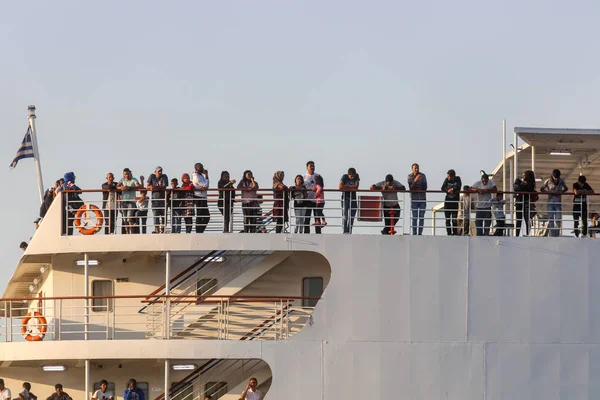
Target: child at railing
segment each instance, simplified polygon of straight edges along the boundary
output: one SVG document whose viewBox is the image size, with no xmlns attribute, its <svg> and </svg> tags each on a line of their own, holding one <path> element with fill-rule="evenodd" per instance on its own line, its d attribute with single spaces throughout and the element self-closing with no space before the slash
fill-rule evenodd
<svg viewBox="0 0 600 400">
<path fill-rule="evenodd" d="M 181 193 L 183 209 L 182 213 L 184 216 L 185 227 L 186 233 L 191 233 L 194 213 L 194 186 L 190 178 L 190 174 L 184 173 L 181 178 L 182 182 L 181 189 L 185 189 Z"/>
<path fill-rule="evenodd" d="M 328 225 L 324 215 L 323 210 L 325 205 L 324 188 L 324 183 L 323 179 L 321 175 L 317 175 L 315 178 L 315 185 L 313 189 L 315 192 L 316 209 L 315 210 L 315 223 L 312 225 L 319 226 L 323 226 Z"/>
<path fill-rule="evenodd" d="M 494 217 L 496 221 L 496 225 L 494 228 L 494 232 L 493 236 L 505 236 L 505 214 L 503 208 L 507 201 L 503 199 L 503 193 L 500 191 L 497 193 L 495 198 L 489 199 L 492 206 Z"/>
</svg>

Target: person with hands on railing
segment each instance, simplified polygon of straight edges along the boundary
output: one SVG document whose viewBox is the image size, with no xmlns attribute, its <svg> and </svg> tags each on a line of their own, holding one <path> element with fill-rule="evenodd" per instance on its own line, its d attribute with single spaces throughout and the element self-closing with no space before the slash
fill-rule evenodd
<svg viewBox="0 0 600 400">
<path fill-rule="evenodd" d="M 121 208 L 123 223 L 123 233 L 133 233 L 133 228 L 135 216 L 137 209 L 135 201 L 136 194 L 136 190 L 140 187 L 140 183 L 137 178 L 133 177 L 131 170 L 128 168 L 124 168 L 123 173 L 123 178 L 118 182 L 117 187 L 121 192 Z"/>
<path fill-rule="evenodd" d="M 314 225 L 322 227 L 328 225 L 324 214 L 325 199 L 324 184 L 323 178 L 320 174 L 315 177 L 315 186 L 313 189 L 315 192 L 315 200 L 316 204 L 315 215 L 315 221 Z"/>
<path fill-rule="evenodd" d="M 152 202 L 151 202 L 154 219 L 154 233 L 164 233 L 166 225 L 166 203 L 165 205 L 166 194 L 165 190 L 169 185 L 168 175 L 163 174 L 162 167 L 157 166 L 154 173 L 149 176 L 147 183 L 147 189 L 152 190 Z"/>
<path fill-rule="evenodd" d="M 306 234 L 310 233 L 310 217 L 312 212 L 314 214 L 316 210 L 315 191 L 313 190 L 316 183 L 316 178 L 319 174 L 315 172 L 315 165 L 314 161 L 307 161 L 306 166 L 307 173 L 303 177 L 304 185 L 307 190 L 306 195 L 306 199 L 304 200 L 305 210 L 305 218 L 302 225 Z M 315 225 L 315 231 L 317 234 L 321 234 L 321 225 Z"/>
<path fill-rule="evenodd" d="M 181 233 L 181 221 L 182 203 L 181 199 L 183 194 L 179 190 L 179 183 L 177 178 L 172 178 L 170 182 L 172 191 L 167 193 L 166 200 L 167 198 L 167 208 L 170 209 L 171 215 L 171 233 Z"/>
<path fill-rule="evenodd" d="M 381 233 L 385 235 L 392 235 L 396 233 L 395 228 L 394 228 L 400 218 L 401 208 L 398 199 L 397 190 L 406 190 L 406 186 L 395 180 L 392 174 L 386 175 L 385 180 L 371 185 L 370 190 L 377 190 L 382 192 L 383 202 L 383 210 L 385 225 Z"/>
<path fill-rule="evenodd" d="M 208 170 L 204 169 L 203 163 L 197 163 L 193 166 L 195 171 L 192 176 L 192 182 L 194 185 L 195 190 L 194 194 L 196 210 L 196 233 L 203 233 L 205 230 L 210 220 L 210 213 L 208 207 L 208 196 L 207 189 L 209 188 L 210 182 L 208 174 Z"/>
<path fill-rule="evenodd" d="M 57 192 L 66 191 L 72 191 L 66 194 L 66 223 L 63 227 L 63 234 L 67 233 L 69 235 L 73 235 L 73 227 L 76 211 L 84 205 L 79 193 L 74 191 L 82 190 L 75 184 L 76 175 L 72 172 L 67 172 L 64 176 L 64 182 L 57 190 Z"/>
<path fill-rule="evenodd" d="M 262 400 L 263 398 L 263 394 L 257 389 L 258 383 L 256 378 L 251 378 L 246 388 L 242 394 L 240 395 L 240 399 L 238 400 Z"/>
<path fill-rule="evenodd" d="M 143 390 L 137 387 L 137 381 L 133 378 L 131 378 L 128 382 L 127 388 L 124 392 L 124 400 L 145 400 L 145 396 Z"/>
<path fill-rule="evenodd" d="M 517 178 L 513 186 L 513 191 L 518 192 L 515 196 L 516 220 L 516 237 L 519 237 L 521 226 L 523 219 L 525 222 L 525 235 L 528 236 L 530 232 L 532 213 L 531 211 L 535 209 L 535 202 L 537 199 L 535 179 L 534 171 L 528 170 L 522 174 L 522 178 Z"/>
<path fill-rule="evenodd" d="M 489 236 L 489 233 L 492 220 L 491 203 L 490 201 L 493 193 L 497 193 L 497 188 L 495 184 L 484 171 L 482 171 L 481 179 L 473 184 L 470 191 L 478 193 L 476 204 L 476 215 L 475 220 L 477 236 Z"/>
<path fill-rule="evenodd" d="M 105 220 L 105 234 L 112 234 L 115 232 L 117 208 L 118 207 L 117 202 L 118 193 L 117 188 L 117 183 L 114 182 L 114 174 L 110 171 L 106 177 L 107 181 L 102 184 L 103 209 Z"/>
<path fill-rule="evenodd" d="M 458 219 L 457 221 L 460 197 L 460 193 L 462 186 L 461 178 L 456 175 L 455 170 L 451 169 L 447 171 L 447 176 L 442 185 L 441 189 L 445 194 L 444 210 L 446 227 L 448 236 L 458 235 Z"/>
<path fill-rule="evenodd" d="M 104 379 L 100 381 L 100 389 L 96 390 L 91 398 L 91 400 L 114 400 L 114 393 L 110 390 L 108 390 L 108 382 Z"/>
<path fill-rule="evenodd" d="M 408 185 L 411 191 L 411 204 L 412 218 L 411 223 L 413 235 L 423 235 L 424 217 L 426 209 L 426 198 L 427 182 L 426 175 L 420 172 L 420 168 L 419 164 L 415 163 L 411 165 L 412 173 L 408 175 L 407 180 Z"/>
<path fill-rule="evenodd" d="M 182 213 L 184 216 L 185 227 L 186 233 L 192 233 L 192 228 L 194 212 L 194 186 L 190 178 L 189 174 L 184 173 L 181 178 L 182 179 L 181 194 L 183 199 L 182 204 L 184 208 Z"/>
<path fill-rule="evenodd" d="M 0 379 L 0 400 L 12 400 L 12 397 L 11 392 L 9 388 L 5 387 L 5 383 L 3 379 L 1 377 Z"/>
<path fill-rule="evenodd" d="M 356 171 L 356 169 L 351 167 L 341 178 L 338 187 L 339 190 L 344 190 L 342 193 L 342 215 L 343 233 L 348 234 L 352 232 L 353 222 L 358 209 L 357 200 L 357 194 L 356 192 L 359 188 L 360 178 Z"/>
<path fill-rule="evenodd" d="M 134 198 L 136 201 L 136 206 L 135 219 L 133 223 L 134 227 L 133 229 L 134 233 L 138 233 L 147 234 L 147 218 L 149 210 L 149 202 L 147 194 L 147 191 L 141 191 L 139 195 Z M 140 186 L 143 187 L 145 178 L 144 176 L 140 176 Z"/>
<path fill-rule="evenodd" d="M 306 214 L 306 205 L 305 200 L 307 195 L 307 191 L 304 185 L 304 179 L 302 175 L 297 175 L 295 178 L 295 185 L 290 188 L 291 192 L 291 196 L 294 201 L 294 212 L 296 220 L 296 225 L 294 229 L 294 233 L 303 233 Z"/>
<path fill-rule="evenodd" d="M 554 169 L 550 178 L 546 180 L 540 190 L 542 193 L 549 193 L 547 203 L 548 227 L 550 237 L 558 237 L 560 234 L 562 215 L 562 204 L 561 195 L 568 190 L 568 188 L 561 176 L 560 170 Z"/>
<path fill-rule="evenodd" d="M 259 187 L 258 183 L 254 179 L 252 171 L 246 170 L 242 179 L 238 185 L 238 189 L 241 189 L 242 206 L 244 217 L 244 233 L 255 233 L 257 229 L 257 221 L 260 210 L 260 204 L 259 206 L 257 191 Z"/>
<path fill-rule="evenodd" d="M 218 208 L 221 214 L 224 218 L 223 231 L 225 234 L 230 232 L 231 217 L 232 215 L 235 197 L 235 190 L 219 190 Z M 220 180 L 218 182 L 218 189 L 230 189 L 234 188 L 233 184 L 237 183 L 235 179 L 231 179 L 228 171 L 222 171 Z"/>
<path fill-rule="evenodd" d="M 582 237 L 586 237 L 588 232 L 588 209 L 587 194 L 593 194 L 594 192 L 590 185 L 588 184 L 584 175 L 578 176 L 578 181 L 573 184 L 574 199 L 573 200 L 573 209 L 574 231 L 576 237 L 579 237 L 579 219 L 581 219 L 582 228 Z"/>
<path fill-rule="evenodd" d="M 58 382 L 55 386 L 55 392 L 46 399 L 47 400 L 73 400 L 70 395 L 66 392 L 63 391 L 63 385 L 59 383 Z"/>
<path fill-rule="evenodd" d="M 288 187 L 283 182 L 285 175 L 284 171 L 276 171 L 273 176 L 273 195 L 274 201 L 272 214 L 276 224 L 276 233 L 280 233 L 283 232 L 284 226 L 288 221 L 289 198 L 288 193 Z"/>
</svg>

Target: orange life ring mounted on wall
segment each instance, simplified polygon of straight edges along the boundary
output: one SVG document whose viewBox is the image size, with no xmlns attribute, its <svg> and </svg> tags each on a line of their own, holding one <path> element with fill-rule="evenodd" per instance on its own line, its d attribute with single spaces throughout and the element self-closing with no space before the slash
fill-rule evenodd
<svg viewBox="0 0 600 400">
<path fill-rule="evenodd" d="M 47 321 L 40 312 L 29 312 L 26 316 L 22 321 L 21 333 L 27 341 L 39 341 L 43 340 L 47 331 Z M 33 319 L 37 320 L 37 327 L 35 327 L 38 332 L 34 333 L 32 329 L 29 328 L 29 322 Z"/>
<path fill-rule="evenodd" d="M 75 215 L 74 224 L 79 232 L 84 235 L 92 235 L 100 231 L 103 225 L 104 218 L 102 212 L 97 206 L 90 204 L 87 205 L 84 205 L 79 208 Z M 96 217 L 97 221 L 96 225 L 90 228 L 86 228 L 85 225 L 82 225 L 82 219 L 83 215 L 90 211 L 92 211 Z"/>
</svg>

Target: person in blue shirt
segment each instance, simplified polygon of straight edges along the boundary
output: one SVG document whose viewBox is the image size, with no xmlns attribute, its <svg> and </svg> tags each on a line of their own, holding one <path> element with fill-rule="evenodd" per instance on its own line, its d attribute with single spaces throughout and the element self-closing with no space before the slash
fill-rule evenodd
<svg viewBox="0 0 600 400">
<path fill-rule="evenodd" d="M 343 229 L 343 233 L 347 234 L 351 233 L 354 220 L 358 208 L 357 203 L 357 198 L 356 191 L 359 187 L 360 178 L 355 168 L 349 168 L 346 174 L 343 175 L 339 183 L 339 190 L 345 190 L 342 193 L 342 203 L 343 213 L 342 217 Z"/>
<path fill-rule="evenodd" d="M 137 382 L 135 379 L 131 378 L 128 382 L 128 388 L 124 391 L 124 395 L 123 396 L 124 400 L 145 400 L 145 396 L 143 390 L 137 387 Z"/>
</svg>

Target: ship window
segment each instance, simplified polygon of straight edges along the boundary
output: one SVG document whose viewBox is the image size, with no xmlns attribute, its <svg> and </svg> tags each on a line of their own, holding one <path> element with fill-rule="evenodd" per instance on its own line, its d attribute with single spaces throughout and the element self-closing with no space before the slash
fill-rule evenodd
<svg viewBox="0 0 600 400">
<path fill-rule="evenodd" d="M 97 296 L 101 297 L 110 296 L 114 296 L 113 287 L 113 282 L 110 280 L 94 280 L 92 283 L 92 296 L 96 297 Z M 113 311 L 113 299 L 102 298 L 98 299 L 94 298 L 92 301 L 92 311 L 96 312 L 100 312 Z"/>
<path fill-rule="evenodd" d="M 207 382 L 205 385 L 205 396 L 211 396 L 213 400 L 216 400 L 227 393 L 227 382 Z"/>
<path fill-rule="evenodd" d="M 197 281 L 196 292 L 196 296 L 205 296 L 212 295 L 216 291 L 217 287 L 217 279 L 200 279 Z M 198 300 L 206 300 L 206 298 L 199 297 Z"/>
<path fill-rule="evenodd" d="M 323 292 L 323 277 L 308 277 L 303 279 L 303 297 L 320 297 Z M 302 303 L 304 307 L 314 307 L 317 303 L 319 299 L 303 299 Z"/>
<path fill-rule="evenodd" d="M 107 387 L 107 391 L 111 391 L 113 394 L 114 396 L 115 390 L 115 386 L 114 382 L 109 382 Z M 100 382 L 96 382 L 93 386 L 93 390 L 94 392 L 98 390 L 100 390 Z M 101 400 L 103 399 L 99 399 L 97 400 Z M 108 400 L 107 398 L 106 400 Z M 116 396 L 115 397 L 116 399 Z"/>
</svg>

